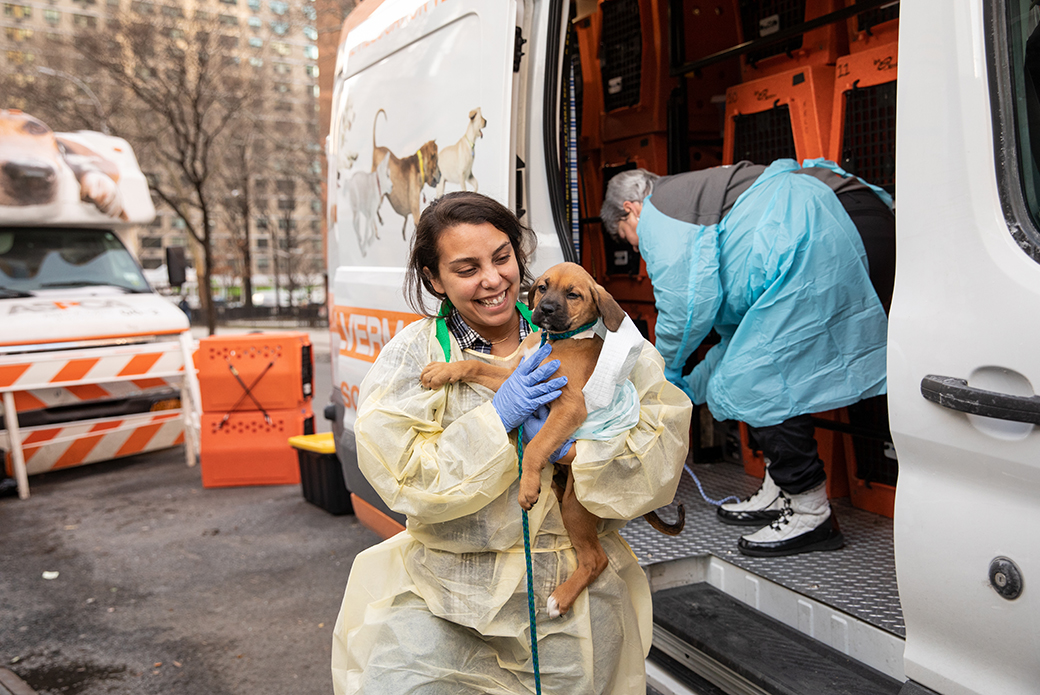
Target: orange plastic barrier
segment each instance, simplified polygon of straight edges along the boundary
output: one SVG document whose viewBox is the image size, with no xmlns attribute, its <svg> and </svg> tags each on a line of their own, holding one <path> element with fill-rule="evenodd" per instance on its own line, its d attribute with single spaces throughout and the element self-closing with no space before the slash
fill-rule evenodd
<svg viewBox="0 0 1040 695">
<path fill-rule="evenodd" d="M 880 45 L 843 57 L 835 67 L 835 80 L 832 110 L 832 125 L 828 158 L 867 181 L 893 192 L 895 183 L 896 87 L 898 69 L 898 45 L 894 43 Z"/>
<path fill-rule="evenodd" d="M 745 159 L 760 164 L 768 164 L 776 158 L 793 157 L 799 160 L 826 156 L 829 151 L 835 69 L 827 65 L 793 70 L 734 86 L 727 93 L 723 160 L 728 164 Z"/>
<path fill-rule="evenodd" d="M 201 339 L 195 361 L 198 369 L 203 411 L 222 414 L 233 408 L 237 410 L 284 409 L 294 408 L 309 400 L 313 391 L 313 359 L 308 334 L 303 332 L 280 332 L 209 336 Z M 252 398 L 241 399 L 249 386 Z M 237 371 L 244 387 L 236 379 L 233 369 Z"/>
<path fill-rule="evenodd" d="M 252 485 L 301 484 L 297 452 L 288 444 L 288 437 L 313 433 L 313 415 L 309 401 L 301 406 L 293 409 L 268 410 L 269 424 L 261 411 L 236 411 L 229 414 L 214 412 L 203 412 L 201 423 L 201 473 L 203 486 L 207 488 Z"/>
<path fill-rule="evenodd" d="M 741 60 L 743 80 L 752 80 L 798 68 L 829 65 L 834 65 L 838 57 L 848 52 L 848 35 L 846 26 L 841 23 L 831 23 L 779 44 L 772 45 L 745 55 Z M 804 0 L 804 15 L 798 16 L 799 3 L 760 2 L 751 3 L 734 0 L 734 4 L 741 13 L 741 41 L 749 41 L 766 36 L 841 9 L 843 0 Z M 743 12 L 738 8 L 744 4 Z"/>
</svg>

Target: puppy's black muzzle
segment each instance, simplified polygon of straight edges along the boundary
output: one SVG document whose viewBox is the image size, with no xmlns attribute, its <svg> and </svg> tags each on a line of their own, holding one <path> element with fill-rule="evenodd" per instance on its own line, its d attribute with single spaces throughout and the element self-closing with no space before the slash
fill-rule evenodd
<svg viewBox="0 0 1040 695">
<path fill-rule="evenodd" d="M 534 323 L 544 330 L 556 333 L 561 333 L 569 330 L 570 326 L 569 312 L 556 300 L 546 297 L 537 306 L 532 314 L 532 319 Z"/>
</svg>

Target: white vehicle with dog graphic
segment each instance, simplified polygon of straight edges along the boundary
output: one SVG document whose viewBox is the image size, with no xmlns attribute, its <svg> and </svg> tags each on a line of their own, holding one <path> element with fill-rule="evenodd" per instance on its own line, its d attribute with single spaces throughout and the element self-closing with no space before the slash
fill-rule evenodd
<svg viewBox="0 0 1040 695">
<path fill-rule="evenodd" d="M 184 444 L 189 462 L 193 464 L 197 419 L 191 405 L 198 402 L 186 314 L 151 290 L 139 265 L 115 233 L 121 226 L 150 223 L 155 214 L 147 184 L 129 144 L 122 139 L 91 132 L 54 133 L 45 123 L 18 111 L 0 110 L 0 314 L 4 328 L 0 341 L 0 391 L 3 397 L 3 426 L 0 437 L 7 473 L 17 478 L 20 496 L 29 495 L 28 475 Z"/>
<path fill-rule="evenodd" d="M 534 274 L 562 260 L 581 262 L 652 340 L 656 316 L 652 288 L 637 250 L 602 233 L 597 214 L 609 178 L 638 166 L 662 175 L 749 160 L 825 158 L 896 194 L 897 278 L 889 320 L 887 411 L 866 425 L 837 410 L 813 419 L 830 481 L 845 480 L 831 495 L 848 543 L 843 550 L 787 558 L 745 559 L 701 495 L 751 494 L 765 466 L 739 425 L 694 417 L 690 468 L 706 485 L 699 495 L 691 477 L 678 490 L 687 510 L 687 530 L 673 540 L 646 539 L 634 523 L 622 531 L 647 573 L 655 597 L 654 638 L 647 662 L 648 683 L 659 693 L 899 693 L 906 695 L 1036 692 L 1040 677 L 1036 647 L 1040 614 L 1032 586 L 1040 574 L 1040 547 L 1031 530 L 1040 509 L 1040 368 L 1035 357 L 1040 303 L 1040 60 L 1040 11 L 1031 0 L 802 0 L 798 2 L 661 0 L 365 0 L 344 22 L 336 69 L 329 154 L 329 271 L 334 390 L 331 408 L 339 457 L 360 518 L 386 534 L 402 518 L 388 511 L 357 469 L 353 429 L 358 386 L 383 345 L 416 316 L 405 307 L 401 281 L 414 219 L 430 200 L 453 190 L 475 189 L 508 205 L 539 236 Z M 372 173 L 390 156 L 389 191 L 354 196 L 353 172 Z"/>
</svg>

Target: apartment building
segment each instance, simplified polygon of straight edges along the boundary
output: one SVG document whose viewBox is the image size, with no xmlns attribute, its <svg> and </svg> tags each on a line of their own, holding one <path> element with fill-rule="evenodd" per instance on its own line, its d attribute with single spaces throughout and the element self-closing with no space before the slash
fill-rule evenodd
<svg viewBox="0 0 1040 695">
<path fill-rule="evenodd" d="M 0 84 L 0 108 L 21 108 L 46 119 L 56 93 L 66 94 L 78 117 L 72 124 L 58 123 L 55 128 L 89 128 L 103 131 L 119 114 L 119 93 L 106 77 L 96 74 L 65 45 L 87 32 L 103 31 L 121 21 L 154 22 L 175 37 L 180 23 L 194 22 L 216 37 L 214 44 L 222 59 L 242 66 L 262 86 L 263 94 L 254 101 L 266 133 L 260 156 L 251 157 L 248 190 L 250 262 L 255 288 L 286 283 L 285 273 L 320 276 L 322 267 L 323 205 L 321 201 L 322 144 L 319 130 L 318 9 L 313 0 L 18 0 L 0 3 Z M 189 246 L 185 222 L 159 203 L 159 215 L 153 224 L 130 236 L 144 268 L 160 267 L 167 246 Z M 231 214 L 217 214 L 213 224 L 216 284 L 226 286 L 232 296 L 242 269 L 241 245 L 244 231 Z M 233 207 L 240 192 L 233 189 L 227 205 Z M 161 176 L 142 161 L 142 168 L 150 175 Z M 280 152 L 293 150 L 293 157 L 282 157 Z M 276 267 L 282 275 L 279 282 L 273 277 Z"/>
</svg>

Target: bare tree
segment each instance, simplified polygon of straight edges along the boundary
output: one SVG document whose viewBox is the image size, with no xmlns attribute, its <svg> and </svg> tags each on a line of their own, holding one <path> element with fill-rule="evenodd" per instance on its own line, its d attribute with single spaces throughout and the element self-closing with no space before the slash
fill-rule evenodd
<svg viewBox="0 0 1040 695">
<path fill-rule="evenodd" d="M 201 252 L 199 292 L 210 334 L 215 333 L 216 317 L 211 284 L 215 266 L 213 237 L 224 192 L 216 175 L 230 134 L 257 85 L 245 77 L 241 64 L 227 52 L 240 38 L 236 35 L 217 35 L 212 32 L 212 18 L 201 12 L 190 18 L 180 16 L 180 7 L 163 6 L 161 15 L 120 14 L 109 21 L 104 30 L 81 34 L 70 46 L 82 62 L 122 93 L 124 100 L 113 128 L 134 145 L 143 167 L 160 175 L 149 178 L 153 193 L 182 219 Z"/>
<path fill-rule="evenodd" d="M 247 309 L 253 309 L 252 247 L 251 222 L 255 208 L 255 162 L 259 149 L 257 133 L 252 126 L 243 132 L 238 128 L 225 149 L 224 165 L 219 175 L 224 189 L 223 217 L 230 240 L 229 251 L 237 257 L 238 261 L 235 265 L 242 283 L 243 302 Z"/>
</svg>

